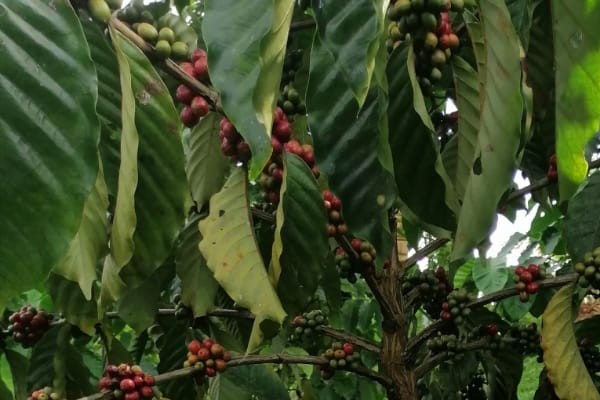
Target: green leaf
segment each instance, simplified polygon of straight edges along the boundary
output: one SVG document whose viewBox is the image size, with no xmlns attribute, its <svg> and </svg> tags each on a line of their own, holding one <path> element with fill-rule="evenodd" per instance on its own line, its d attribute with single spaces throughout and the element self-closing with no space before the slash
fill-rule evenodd
<svg viewBox="0 0 600 400">
<path fill-rule="evenodd" d="M 290 6 L 291 0 L 280 1 L 258 0 L 250 7 L 245 3 L 234 0 L 208 0 L 205 5 L 205 13 L 202 25 L 203 37 L 207 45 L 210 76 L 215 88 L 220 92 L 222 104 L 226 114 L 250 146 L 252 157 L 249 166 L 250 179 L 254 179 L 258 176 L 271 155 L 272 149 L 269 137 L 271 132 L 273 116 L 278 93 L 288 28 L 291 18 Z"/>
<path fill-rule="evenodd" d="M 516 351 L 501 351 L 496 353 L 491 357 L 486 354 L 482 357 L 482 364 L 486 370 L 487 376 L 490 400 L 517 400 L 517 390 L 523 371 L 523 355 Z"/>
<path fill-rule="evenodd" d="M 292 153 L 284 153 L 284 171 L 283 182 L 280 194 L 281 200 L 277 209 L 275 239 L 273 246 L 272 275 L 277 286 L 277 292 L 288 315 L 295 315 L 306 307 L 309 300 L 315 293 L 322 275 L 323 266 L 329 251 L 328 239 L 326 230 L 327 222 L 326 212 L 322 204 L 322 195 L 309 167 L 302 159 Z"/>
<path fill-rule="evenodd" d="M 508 278 L 508 269 L 504 267 L 504 260 L 495 259 L 490 261 L 486 259 L 480 259 L 475 264 L 472 271 L 473 279 L 479 291 L 480 291 L 485 295 L 504 288 Z"/>
<path fill-rule="evenodd" d="M 543 321 L 541 335 L 541 345 L 543 349 L 544 363 L 548 371 L 548 375 L 559 398 L 566 399 L 577 399 L 596 400 L 600 399 L 600 395 L 595 387 L 594 383 L 586 368 L 577 345 L 573 325 L 574 316 L 573 309 L 574 284 L 564 287 L 557 292 L 548 305 L 543 315 Z"/>
<path fill-rule="evenodd" d="M 585 179 L 587 172 L 587 164 L 584 157 L 585 146 L 598 129 L 598 115 L 600 115 L 600 23 L 600 2 L 593 0 L 582 2 L 574 2 L 566 0 L 552 0 L 552 7 L 555 51 L 556 117 L 556 151 L 558 163 L 559 185 L 560 196 L 562 201 L 568 200 L 575 192 L 579 184 Z"/>
<path fill-rule="evenodd" d="M 27 374 L 27 386 L 29 392 L 47 386 L 54 386 L 55 380 L 60 383 L 58 390 L 64 392 L 66 383 L 65 378 L 65 372 L 64 355 L 70 339 L 70 327 L 67 323 L 54 327 L 47 331 L 41 339 L 33 348 Z"/>
<path fill-rule="evenodd" d="M 124 101 L 120 179 L 111 242 L 111 257 L 107 257 L 107 267 L 104 272 L 107 280 L 117 281 L 121 278 L 130 290 L 143 283 L 159 267 L 163 264 L 169 253 L 184 220 L 184 206 L 187 188 L 185 176 L 183 151 L 180 139 L 180 122 L 170 94 L 158 74 L 144 54 L 131 42 L 111 29 L 112 34 L 119 61 L 122 76 L 131 76 L 131 92 L 126 79 L 122 83 Z M 124 288 L 113 282 L 103 298 L 116 300 Z M 126 124 L 132 125 L 132 116 L 136 126 L 127 127 L 131 132 L 126 134 Z M 135 147 L 136 130 L 139 147 L 136 155 Z M 132 192 L 134 192 L 134 209 L 132 209 Z M 117 268 L 110 268 L 112 262 Z"/>
<path fill-rule="evenodd" d="M 0 184 L 5 194 L 0 201 L 1 217 L 0 237 L 7 238 L 0 246 L 0 306 L 11 297 L 42 282 L 50 270 L 64 254 L 79 228 L 84 204 L 94 184 L 98 171 L 97 144 L 99 137 L 99 122 L 94 109 L 97 97 L 96 74 L 79 21 L 69 2 L 65 0 L 34 3 L 17 1 L 1 2 L 0 7 L 0 100 L 2 111 L 0 118 Z"/>
<path fill-rule="evenodd" d="M 219 375 L 218 382 L 212 382 L 209 391 L 209 398 L 213 400 L 239 400 L 255 396 L 260 399 L 273 399 L 282 400 L 290 398 L 286 387 L 278 376 L 271 367 L 264 365 L 247 365 L 230 369 Z"/>
<path fill-rule="evenodd" d="M 343 78 L 345 85 L 351 89 L 358 104 L 358 109 L 362 108 L 368 94 L 378 47 L 379 43 L 378 14 L 373 0 L 360 0 L 350 1 L 336 0 L 324 2 L 314 0 L 313 10 L 321 43 L 333 57 L 333 64 Z"/>
<path fill-rule="evenodd" d="M 327 176 L 330 188 L 342 201 L 343 215 L 353 235 L 366 239 L 374 244 L 379 254 L 389 254 L 392 242 L 387 219 L 387 212 L 395 197 L 392 175 L 384 167 L 378 158 L 380 106 L 385 99 L 377 88 L 371 89 L 363 107 L 360 111 L 352 92 L 348 89 L 332 57 L 316 37 L 311 52 L 310 76 L 307 94 L 308 119 L 314 143 L 318 169 Z M 383 263 L 383 256 L 377 259 Z"/>
<path fill-rule="evenodd" d="M 458 131 L 451 139 L 455 144 L 456 150 L 456 167 L 453 174 L 448 171 L 452 179 L 459 199 L 463 199 L 476 156 L 477 142 L 477 138 L 480 122 L 479 108 L 480 102 L 480 84 L 477 72 L 472 68 L 470 64 L 460 57 L 453 57 L 452 66 L 457 102 L 457 106 L 460 111 L 458 125 Z M 442 153 L 443 159 L 451 147 L 447 145 Z"/>
<path fill-rule="evenodd" d="M 202 238 L 198 228 L 199 216 L 190 220 L 187 226 L 182 231 L 179 244 L 175 252 L 175 261 L 177 274 L 181 280 L 181 287 L 182 303 L 192 308 L 194 317 L 203 316 L 214 307 L 214 300 L 219 286 L 213 277 L 213 273 L 208 268 L 205 260 L 199 250 L 198 246 Z"/>
<path fill-rule="evenodd" d="M 190 330 L 179 324 L 171 324 L 171 328 L 165 333 L 163 342 L 164 344 L 159 350 L 159 361 L 157 368 L 158 373 L 165 373 L 182 368 L 183 363 L 187 357 L 187 345 L 186 340 Z M 191 378 L 168 381 L 161 385 L 161 390 L 165 396 L 173 400 L 184 400 L 195 399 L 196 386 Z"/>
<path fill-rule="evenodd" d="M 240 306 L 247 308 L 259 318 L 268 318 L 278 322 L 282 321 L 285 316 L 285 312 L 270 280 L 259 252 L 254 236 L 251 223 L 247 193 L 247 179 L 244 169 L 236 168 L 232 173 L 221 191 L 213 196 L 210 201 L 210 215 L 199 223 L 199 227 L 202 237 L 199 247 L 207 262 L 207 266 L 213 271 L 214 277 L 233 300 Z"/>
<path fill-rule="evenodd" d="M 211 196 L 215 193 L 219 191 L 225 181 L 226 175 L 229 170 L 230 165 L 229 160 L 225 157 L 220 149 L 219 130 L 219 124 L 221 119 L 218 113 L 211 112 L 196 125 L 190 132 L 189 145 L 189 152 L 187 156 L 186 169 L 189 184 L 193 199 L 200 207 L 207 203 Z"/>
<path fill-rule="evenodd" d="M 596 218 L 590 218 L 590 211 L 600 209 L 600 173 L 594 173 L 582 190 L 575 195 L 569 203 L 569 207 L 564 225 L 564 235 L 569 253 L 574 261 L 582 261 L 586 252 L 592 251 L 598 246 L 600 246 L 600 221 Z"/>
<path fill-rule="evenodd" d="M 159 27 L 168 27 L 172 29 L 175 34 L 176 41 L 182 41 L 187 44 L 189 49 L 193 49 L 197 48 L 198 44 L 198 37 L 195 31 L 189 26 L 186 23 L 181 17 L 181 16 L 170 13 L 167 13 L 158 19 L 157 23 Z"/>
<path fill-rule="evenodd" d="M 97 276 L 96 270 L 98 260 L 105 251 L 108 240 L 106 233 L 108 223 L 106 214 L 108 205 L 107 189 L 101 167 L 95 185 L 84 206 L 81 224 L 66 253 L 53 269 L 52 272 L 79 284 L 86 301 L 92 299 L 92 288 Z"/>
<path fill-rule="evenodd" d="M 532 24 L 533 4 L 532 0 L 507 0 L 506 2 L 511 18 L 512 22 L 519 37 L 522 45 L 526 50 L 529 46 L 529 34 Z"/>
<path fill-rule="evenodd" d="M 448 236 L 448 231 L 453 231 L 456 225 L 454 211 L 458 209 L 458 202 L 451 183 L 440 157 L 439 146 L 430 117 L 427 113 L 423 96 L 417 81 L 414 66 L 414 54 L 412 50 L 412 44 L 407 42 L 394 50 L 388 64 L 387 72 L 391 96 L 388 112 L 390 135 L 390 143 L 394 160 L 395 176 L 400 198 L 406 209 L 402 209 L 403 215 L 412 214 L 410 220 L 438 236 Z"/>
<path fill-rule="evenodd" d="M 14 399 L 13 394 L 10 390 L 7 385 L 4 381 L 0 379 L 0 398 L 4 399 L 5 400 L 12 400 Z"/>
<path fill-rule="evenodd" d="M 12 378 L 14 389 L 14 395 L 15 399 L 26 399 L 30 393 L 27 389 L 27 384 L 29 361 L 24 355 L 12 350 L 8 349 L 4 351 L 8 362 Z"/>
<path fill-rule="evenodd" d="M 95 326 L 99 321 L 97 301 L 97 290 L 93 290 L 93 296 L 89 299 L 86 298 L 78 285 L 74 282 L 63 277 L 63 276 L 51 273 L 46 283 L 46 287 L 58 311 L 60 311 L 68 322 L 79 327 L 82 331 L 90 336 L 94 336 L 96 332 Z"/>
<path fill-rule="evenodd" d="M 480 168 L 472 170 L 463 201 L 454 243 L 452 258 L 456 259 L 464 257 L 488 235 L 495 221 L 498 204 L 502 196 L 511 184 L 517 161 L 517 154 L 521 143 L 521 117 L 523 110 L 521 91 L 520 49 L 517 36 L 511 23 L 507 8 L 503 1 L 495 0 L 484 0 L 479 2 L 485 43 L 485 80 L 483 89 L 476 161 Z"/>
</svg>

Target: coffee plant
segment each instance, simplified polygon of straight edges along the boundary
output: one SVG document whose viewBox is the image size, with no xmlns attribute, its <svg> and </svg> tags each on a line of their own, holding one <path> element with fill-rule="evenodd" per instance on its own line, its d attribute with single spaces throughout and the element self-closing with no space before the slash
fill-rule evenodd
<svg viewBox="0 0 600 400">
<path fill-rule="evenodd" d="M 198 399 L 453 400 L 466 399 L 600 399 L 600 321 L 597 304 L 600 287 L 600 27 L 600 1 L 546 0 L 0 0 L 0 323 L 0 400 Z"/>
</svg>

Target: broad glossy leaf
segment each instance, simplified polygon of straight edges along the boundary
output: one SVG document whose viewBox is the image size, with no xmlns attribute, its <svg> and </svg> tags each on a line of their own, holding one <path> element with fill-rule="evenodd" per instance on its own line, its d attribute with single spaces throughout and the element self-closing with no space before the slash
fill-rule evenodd
<svg viewBox="0 0 600 400">
<path fill-rule="evenodd" d="M 517 163 L 517 154 L 521 143 L 521 118 L 523 111 L 521 92 L 520 50 L 517 36 L 511 23 L 505 3 L 499 0 L 484 0 L 479 2 L 485 41 L 485 81 L 481 100 L 480 121 L 476 159 L 479 168 L 472 168 L 471 174 L 462 205 L 452 255 L 453 259 L 463 258 L 488 235 L 495 221 L 498 204 L 502 196 L 511 184 Z"/>
<path fill-rule="evenodd" d="M 471 41 L 476 62 L 480 85 L 480 97 L 483 93 L 483 88 L 486 78 L 486 64 L 485 53 L 486 43 L 482 25 L 479 19 L 470 11 L 467 10 L 463 12 L 463 16 Z"/>
<path fill-rule="evenodd" d="M 479 291 L 480 291 L 485 295 L 504 288 L 509 275 L 507 270 L 504 266 L 504 260 L 494 259 L 495 260 L 480 259 L 475 264 L 472 271 L 473 279 Z"/>
<path fill-rule="evenodd" d="M 288 390 L 279 377 L 275 373 L 272 368 L 266 365 L 247 365 L 229 369 L 225 372 L 219 375 L 219 381 L 209 387 L 209 397 L 214 400 L 237 400 L 245 399 L 246 394 L 255 396 L 264 399 L 273 399 L 282 400 L 289 399 Z"/>
<path fill-rule="evenodd" d="M 3 109 L 0 118 L 0 186 L 5 194 L 0 199 L 1 218 L 0 237 L 5 238 L 0 246 L 0 305 L 13 296 L 44 281 L 49 271 L 63 255 L 79 228 L 83 207 L 98 175 L 97 145 L 99 138 L 99 122 L 95 110 L 97 95 L 96 74 L 78 18 L 67 0 L 33 3 L 14 0 L 0 3 L 0 100 Z"/>
<path fill-rule="evenodd" d="M 166 26 L 172 29 L 175 34 L 176 41 L 181 41 L 185 42 L 190 50 L 197 48 L 198 37 L 195 31 L 189 26 L 186 23 L 181 17 L 181 16 L 170 13 L 166 13 L 161 17 L 157 20 L 158 26 L 162 27 Z"/>
<path fill-rule="evenodd" d="M 4 381 L 0 379 L 0 398 L 8 400 L 12 400 L 14 399 L 13 394 L 8 387 L 8 385 Z"/>
<path fill-rule="evenodd" d="M 175 252 L 175 261 L 177 274 L 181 280 L 181 294 L 183 303 L 191 308 L 195 317 L 203 316 L 214 307 L 215 296 L 219 286 L 213 277 L 212 271 L 207 267 L 206 262 L 199 250 L 198 246 L 202 238 L 198 228 L 198 222 L 200 217 L 192 218 L 181 234 L 179 244 Z"/>
<path fill-rule="evenodd" d="M 189 152 L 187 156 L 186 167 L 186 171 L 193 200 L 201 207 L 206 204 L 212 195 L 219 191 L 225 181 L 226 175 L 231 165 L 220 149 L 219 130 L 219 125 L 221 118 L 218 113 L 211 112 L 204 118 L 191 130 L 189 140 Z"/>
<path fill-rule="evenodd" d="M 108 223 L 107 216 L 108 201 L 107 190 L 102 169 L 100 168 L 96 182 L 84 206 L 81 224 L 66 253 L 54 268 L 52 272 L 79 284 L 86 301 L 92 299 L 92 288 L 97 276 L 97 262 L 107 249 L 108 238 L 106 232 Z"/>
<path fill-rule="evenodd" d="M 326 229 L 327 223 L 326 211 L 322 205 L 322 194 L 310 169 L 304 160 L 293 154 L 286 153 L 284 157 L 284 171 L 283 182 L 280 194 L 281 200 L 277 209 L 275 239 L 273 247 L 272 271 L 277 271 L 272 275 L 277 286 L 277 291 L 284 307 L 289 315 L 295 315 L 306 307 L 310 297 L 314 295 L 322 275 L 324 263 L 330 251 Z"/>
<path fill-rule="evenodd" d="M 309 84 L 307 94 L 308 119 L 315 146 L 315 155 L 319 170 L 327 176 L 330 188 L 341 199 L 344 217 L 353 235 L 366 239 L 374 244 L 379 254 L 388 254 L 391 247 L 391 236 L 388 229 L 387 212 L 395 196 L 393 178 L 379 160 L 379 135 L 380 107 L 384 99 L 377 88 L 373 88 L 369 93 L 363 107 L 360 111 L 353 94 L 344 81 L 341 70 L 335 66 L 333 58 L 316 37 L 312 48 Z"/>
<path fill-rule="evenodd" d="M 582 261 L 586 252 L 593 251 L 596 247 L 600 246 L 600 220 L 597 218 L 590 218 L 593 212 L 600 209 L 600 173 L 594 173 L 582 190 L 571 199 L 564 226 L 564 235 L 570 255 L 576 261 Z"/>
<path fill-rule="evenodd" d="M 226 114 L 248 143 L 253 155 L 249 165 L 249 172 L 252 179 L 256 178 L 271 155 L 272 150 L 269 137 L 271 132 L 273 113 L 277 99 L 289 24 L 291 20 L 291 0 L 274 1 L 270 0 L 258 0 L 250 7 L 245 3 L 234 0 L 210 0 L 205 2 L 205 13 L 202 25 L 203 38 L 207 45 L 210 76 L 215 88 L 220 92 L 222 104 Z"/>
<path fill-rule="evenodd" d="M 486 372 L 487 376 L 490 400 L 517 400 L 517 388 L 523 372 L 523 355 L 516 351 L 500 351 L 495 353 L 492 357 L 484 353 L 482 360 L 482 364 Z"/>
<path fill-rule="evenodd" d="M 22 354 L 13 350 L 7 349 L 4 351 L 10 370 L 12 377 L 14 393 L 15 399 L 26 399 L 30 393 L 27 389 L 27 380 L 28 376 L 27 374 L 29 366 L 29 360 Z"/>
<path fill-rule="evenodd" d="M 401 200 L 409 210 L 401 210 L 405 216 L 412 214 L 414 218 L 408 218 L 438 236 L 448 236 L 448 232 L 454 229 L 456 225 L 454 211 L 458 211 L 458 202 L 453 187 L 442 163 L 439 151 L 439 144 L 435 135 L 432 123 L 427 112 L 422 93 L 417 81 L 414 66 L 414 55 L 411 44 L 407 42 L 395 49 L 390 58 L 387 71 L 390 96 L 388 112 L 390 136 L 390 143 L 394 160 L 394 169 L 396 182 Z"/>
<path fill-rule="evenodd" d="M 587 370 L 580 353 L 575 336 L 573 324 L 574 317 L 573 306 L 574 285 L 570 285 L 563 288 L 556 293 L 548 305 L 543 315 L 543 321 L 541 335 L 541 345 L 543 349 L 544 363 L 548 371 L 548 375 L 559 398 L 564 399 L 583 399 L 596 400 L 600 399 L 600 395 L 595 387 L 594 383 Z"/>
<path fill-rule="evenodd" d="M 460 57 L 453 57 L 452 66 L 456 95 L 457 106 L 460 111 L 458 123 L 458 131 L 451 140 L 455 142 L 456 152 L 456 167 L 453 174 L 448 171 L 452 179 L 459 199 L 463 199 L 476 155 L 477 143 L 477 138 L 480 122 L 479 108 L 480 102 L 480 95 L 479 91 L 480 85 L 477 72 L 470 64 Z M 445 147 L 441 157 L 445 157 L 447 151 Z"/>
<path fill-rule="evenodd" d="M 95 326 L 99 321 L 97 300 L 98 294 L 98 289 L 90 293 L 94 295 L 89 300 L 85 297 L 78 284 L 59 275 L 51 273 L 46 283 L 46 287 L 58 311 L 60 311 L 68 322 L 79 327 L 82 331 L 90 336 L 94 336 L 96 332 Z"/>
<path fill-rule="evenodd" d="M 555 81 L 556 99 L 556 152 L 558 161 L 559 187 L 561 201 L 566 201 L 574 194 L 578 186 L 586 178 L 587 166 L 583 152 L 587 143 L 597 131 L 600 112 L 600 23 L 600 2 L 596 0 L 577 2 L 565 0 L 552 0 L 555 67 L 556 71 Z"/>
<path fill-rule="evenodd" d="M 213 196 L 210 201 L 210 213 L 206 219 L 200 221 L 199 228 L 203 238 L 199 245 L 200 250 L 206 259 L 207 265 L 214 273 L 214 277 L 233 300 L 243 307 L 247 308 L 257 316 L 271 319 L 278 322 L 283 320 L 285 313 L 268 275 L 262 259 L 259 253 L 252 229 L 247 192 L 247 180 L 245 170 L 237 167 L 232 173 L 221 191 Z"/>
<path fill-rule="evenodd" d="M 27 386 L 30 393 L 34 390 L 46 386 L 53 386 L 53 379 L 61 381 L 62 390 L 65 383 L 64 379 L 65 375 L 64 354 L 69 343 L 69 337 L 70 327 L 67 323 L 54 327 L 47 331 L 33 349 L 27 373 Z M 62 378 L 57 376 L 62 374 Z"/>
<path fill-rule="evenodd" d="M 312 4 L 314 16 L 317 23 L 317 29 L 321 43 L 332 56 L 335 67 L 340 73 L 346 87 L 351 89 L 360 109 L 363 105 L 367 97 L 379 43 L 379 19 L 376 4 L 373 0 L 357 0 L 353 1 L 335 0 L 323 2 L 319 0 L 313 0 Z"/>
</svg>

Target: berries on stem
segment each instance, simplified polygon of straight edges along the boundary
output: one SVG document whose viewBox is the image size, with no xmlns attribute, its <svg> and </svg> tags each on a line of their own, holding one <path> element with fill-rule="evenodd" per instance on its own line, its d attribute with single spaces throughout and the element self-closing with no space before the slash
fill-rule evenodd
<svg viewBox="0 0 600 400">
<path fill-rule="evenodd" d="M 137 400 L 142 399 L 150 399 L 154 398 L 154 394 L 153 387 L 155 383 L 153 375 L 145 374 L 140 366 L 122 363 L 117 366 L 110 364 L 106 366 L 102 377 L 99 382 L 99 388 L 101 392 L 113 399 Z"/>
<path fill-rule="evenodd" d="M 327 324 L 327 318 L 323 311 L 317 309 L 295 316 L 292 322 L 293 331 L 292 336 L 292 340 L 306 342 L 315 340 L 317 327 Z"/>
<path fill-rule="evenodd" d="M 574 269 L 579 275 L 578 282 L 581 287 L 586 288 L 590 286 L 595 289 L 600 289 L 600 247 L 596 247 L 592 252 L 585 253 L 583 258 L 584 259 L 574 264 Z"/>
<path fill-rule="evenodd" d="M 208 337 L 202 341 L 194 340 L 188 343 L 188 349 L 187 358 L 183 365 L 185 367 L 193 367 L 198 371 L 195 375 L 196 381 L 199 385 L 205 383 L 207 377 L 212 377 L 216 376 L 217 372 L 225 372 L 227 363 L 231 358 L 231 354 L 221 345 Z"/>
<path fill-rule="evenodd" d="M 53 388 L 47 385 L 46 387 L 36 390 L 26 399 L 29 400 L 67 400 L 63 397 L 58 393 L 54 392 Z"/>
<path fill-rule="evenodd" d="M 321 356 L 329 360 L 329 364 L 320 367 L 320 372 L 322 379 L 326 380 L 331 378 L 334 374 L 336 369 L 357 369 L 360 365 L 360 354 L 356 352 L 353 345 L 349 343 L 334 342 L 331 347 L 326 350 Z"/>
<path fill-rule="evenodd" d="M 528 302 L 531 294 L 536 294 L 539 288 L 537 281 L 546 278 L 545 268 L 534 264 L 530 264 L 527 267 L 519 266 L 515 269 L 515 273 L 513 279 L 519 292 L 519 297 L 522 302 Z"/>
<path fill-rule="evenodd" d="M 470 315 L 471 311 L 466 305 L 470 302 L 475 300 L 475 296 L 469 293 L 463 288 L 454 290 L 447 296 L 447 301 L 442 304 L 442 310 L 440 316 L 443 320 L 449 321 L 453 321 L 456 325 L 460 325 L 464 322 L 464 318 Z"/>
<path fill-rule="evenodd" d="M 9 325 L 8 329 L 12 334 L 13 338 L 17 343 L 21 343 L 23 347 L 29 347 L 36 344 L 50 327 L 50 323 L 54 317 L 42 309 L 37 309 L 30 306 L 23 306 L 20 310 L 13 313 L 9 318 Z"/>
</svg>

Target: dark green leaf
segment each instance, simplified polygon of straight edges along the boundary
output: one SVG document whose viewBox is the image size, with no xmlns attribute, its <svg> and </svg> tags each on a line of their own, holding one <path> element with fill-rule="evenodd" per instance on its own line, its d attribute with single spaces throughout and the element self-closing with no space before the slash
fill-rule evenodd
<svg viewBox="0 0 600 400">
<path fill-rule="evenodd" d="M 523 370 L 523 355 L 516 351 L 500 351 L 495 353 L 491 357 L 485 354 L 482 358 L 482 363 L 487 374 L 489 393 L 489 400 L 517 400 L 517 389 Z"/>
<path fill-rule="evenodd" d="M 29 360 L 21 354 L 15 351 L 7 349 L 5 353 L 9 366 L 12 377 L 15 399 L 26 399 L 30 393 L 27 389 L 27 384 L 29 364 Z"/>
<path fill-rule="evenodd" d="M 593 251 L 595 247 L 600 246 L 600 220 L 596 218 L 591 218 L 590 211 L 600 209 L 600 173 L 595 173 L 589 179 L 589 181 L 580 192 L 576 194 L 569 204 L 569 207 L 564 226 L 564 235 L 570 255 L 576 261 L 582 261 L 586 252 Z"/>
<path fill-rule="evenodd" d="M 183 363 L 187 357 L 187 337 L 190 333 L 189 329 L 179 324 L 173 324 L 170 329 L 165 334 L 162 347 L 159 350 L 159 355 L 160 361 L 157 368 L 159 373 L 164 373 L 182 368 Z M 173 400 L 185 400 L 194 399 L 197 391 L 192 378 L 185 378 L 183 379 L 167 381 L 161 388 L 163 394 Z"/>
<path fill-rule="evenodd" d="M 504 288 L 508 278 L 508 271 L 504 265 L 505 261 L 500 259 L 486 260 L 488 259 L 480 259 L 479 262 L 476 262 L 472 271 L 473 279 L 478 289 L 485 295 Z"/>
<path fill-rule="evenodd" d="M 275 373 L 272 368 L 266 365 L 248 365 L 230 369 L 219 375 L 219 382 L 212 382 L 209 391 L 209 395 L 212 400 L 240 400 L 248 398 L 253 395 L 262 400 L 285 400 L 290 398 L 287 389 L 283 383 Z"/>
<path fill-rule="evenodd" d="M 67 0 L 57 0 L 52 2 L 35 2 L 9 1 L 0 3 L 0 103 L 3 111 L 0 120 L 0 184 L 5 194 L 0 202 L 2 212 L 1 237 L 7 238 L 0 247 L 0 305 L 13 296 L 42 282 L 50 270 L 65 252 L 79 227 L 84 204 L 98 174 L 97 144 L 100 132 L 95 107 L 97 97 L 96 74 L 78 18 Z"/>
<path fill-rule="evenodd" d="M 532 23 L 533 0 L 507 0 L 506 2 L 511 18 L 512 22 L 519 37 L 522 45 L 524 49 L 528 49 L 529 45 L 529 34 Z"/>
</svg>

